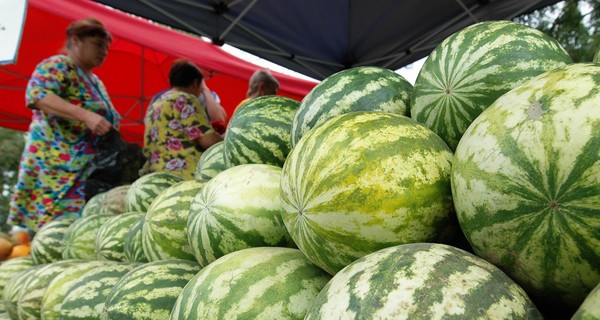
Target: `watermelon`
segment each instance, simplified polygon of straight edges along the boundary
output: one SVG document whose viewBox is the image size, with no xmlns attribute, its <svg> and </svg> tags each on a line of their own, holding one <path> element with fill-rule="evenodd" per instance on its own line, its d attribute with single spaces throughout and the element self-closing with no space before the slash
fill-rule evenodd
<svg viewBox="0 0 600 320">
<path fill-rule="evenodd" d="M 207 181 L 211 179 L 219 173 L 223 171 L 227 168 L 225 162 L 223 151 L 224 147 L 224 143 L 221 141 L 213 145 L 203 152 L 197 164 L 195 172 L 195 179 L 198 181 Z"/>
<path fill-rule="evenodd" d="M 18 310 L 18 299 L 21 292 L 24 287 L 25 283 L 31 280 L 33 274 L 39 270 L 48 265 L 34 265 L 29 267 L 18 273 L 13 275 L 10 280 L 7 281 L 4 287 L 3 294 L 4 304 L 6 311 L 9 315 L 11 319 L 19 319 Z"/>
<path fill-rule="evenodd" d="M 113 188 L 107 191 L 104 198 L 102 210 L 101 209 L 100 213 L 106 213 L 119 214 L 123 213 L 128 212 L 125 208 L 125 200 L 127 193 L 131 186 L 132 185 L 122 185 Z"/>
<path fill-rule="evenodd" d="M 125 239 L 128 233 L 133 226 L 145 213 L 141 212 L 130 212 L 117 215 L 109 219 L 100 226 L 97 233 L 94 244 L 96 257 L 99 260 L 125 261 L 125 254 L 124 249 Z"/>
<path fill-rule="evenodd" d="M 267 95 L 253 99 L 239 107 L 230 119 L 223 143 L 223 151 L 226 168 L 242 164 L 268 164 L 281 167 L 285 160 L 291 148 L 290 133 L 293 119 L 299 105 L 298 101 L 282 96 Z"/>
<path fill-rule="evenodd" d="M 408 115 L 413 86 L 402 76 L 388 69 L 370 66 L 362 66 L 341 71 L 326 78 L 316 86 L 304 97 L 294 118 L 291 132 L 292 146 L 296 145 L 302 136 L 312 129 L 335 117 L 346 113 L 358 111 L 376 111 L 392 113 L 402 115 Z"/>
<path fill-rule="evenodd" d="M 571 319 L 574 320 L 599 319 L 600 319 L 600 284 L 598 284 L 588 295 Z"/>
<path fill-rule="evenodd" d="M 71 286 L 85 273 L 98 267 L 108 265 L 113 262 L 103 261 L 83 261 L 83 262 L 73 266 L 66 270 L 56 275 L 50 282 L 42 299 L 41 306 L 41 319 L 48 320 L 60 320 L 60 311 L 63 300 L 71 289 Z"/>
<path fill-rule="evenodd" d="M 220 258 L 203 269 L 189 281 L 181 293 L 171 313 L 171 320 L 220 319 L 302 319 L 312 301 L 331 278 L 328 274 L 308 261 L 299 249 L 271 247 L 257 247 L 234 252 Z"/>
<path fill-rule="evenodd" d="M 61 247 L 63 239 L 69 227 L 76 219 L 75 217 L 66 217 L 51 221 L 43 225 L 35 235 L 31 243 L 30 254 L 34 264 L 45 264 L 62 260 L 62 252 Z"/>
<path fill-rule="evenodd" d="M 154 261 L 172 259 L 182 259 L 195 261 L 187 236 L 187 223 L 191 202 L 199 191 L 201 190 L 205 183 L 192 180 L 187 180 L 175 184 L 161 192 L 154 200 L 146 213 L 142 231 L 142 245 L 144 253 L 149 261 Z"/>
<path fill-rule="evenodd" d="M 33 262 L 31 257 L 18 257 L 20 258 L 15 258 L 5 261 L 0 264 L 0 313 L 4 313 L 6 311 L 3 296 L 3 292 L 6 285 L 14 276 L 32 266 L 33 266 Z"/>
<path fill-rule="evenodd" d="M 358 259 L 335 275 L 314 300 L 313 304 L 307 313 L 306 320 L 321 319 L 333 320 L 338 319 L 543 319 L 541 315 L 525 292 L 498 268 L 486 261 L 460 249 L 443 244 L 421 243 L 400 245 L 380 250 Z"/>
<path fill-rule="evenodd" d="M 87 201 L 82 211 L 81 215 L 82 217 L 86 217 L 92 215 L 100 214 L 100 212 L 102 209 L 104 205 L 104 201 L 106 194 L 106 192 L 102 192 L 95 195 Z"/>
<path fill-rule="evenodd" d="M 78 219 L 71 224 L 67 230 L 61 244 L 62 256 L 63 260 L 72 259 L 96 260 L 95 243 L 96 236 L 101 225 L 114 216 L 111 214 L 97 214 Z"/>
<path fill-rule="evenodd" d="M 142 236 L 143 224 L 145 220 L 145 214 L 142 214 L 138 219 L 132 226 L 125 237 L 124 243 L 124 247 L 125 261 L 134 262 L 149 262 L 143 251 L 142 240 Z"/>
<path fill-rule="evenodd" d="M 540 309 L 575 310 L 600 280 L 600 142 L 600 64 L 574 64 L 545 73 L 521 85 L 500 97 L 471 124 L 457 148 L 452 169 L 452 189 L 454 202 L 460 225 L 472 247 L 478 255 L 498 266 L 525 289 Z"/>
<path fill-rule="evenodd" d="M 64 260 L 47 264 L 33 272 L 23 284 L 17 299 L 17 309 L 19 319 L 40 319 L 42 302 L 47 289 L 52 280 L 63 272 L 71 272 L 72 269 L 83 262 L 83 260 Z"/>
<path fill-rule="evenodd" d="M 536 29 L 510 21 L 487 21 L 475 24 L 453 34 L 437 46 L 424 63 L 415 83 L 411 105 L 411 117 L 417 121 L 424 124 L 437 134 L 454 150 L 463 134 L 473 120 L 501 95 L 525 81 L 546 71 L 572 63 L 572 59 L 557 40 Z"/>
<path fill-rule="evenodd" d="M 111 262 L 105 261 L 103 266 L 99 266 L 80 275 L 78 279 L 71 286 L 63 300 L 59 312 L 59 319 L 63 320 L 90 319 L 100 319 L 107 299 L 109 294 L 115 285 L 124 275 L 138 267 L 140 263 Z"/>
<path fill-rule="evenodd" d="M 182 181 L 182 178 L 173 174 L 165 172 L 156 172 L 147 174 L 137 179 L 130 187 L 127 192 L 124 202 L 126 212 L 146 212 L 155 197 L 165 189 L 178 182 Z"/>
<path fill-rule="evenodd" d="M 275 246 L 293 246 L 293 242 L 289 236 L 281 218 L 282 209 L 279 196 L 281 173 L 282 169 L 276 166 L 261 164 L 246 164 L 230 168 L 220 173 L 207 183 L 191 202 L 187 226 L 187 233 L 193 254 L 200 265 L 205 266 L 224 255 L 239 250 L 252 247 Z"/>
<path fill-rule="evenodd" d="M 195 261 L 173 259 L 147 263 L 131 271 L 122 277 L 114 286 L 107 298 L 101 319 L 118 319 L 157 320 L 168 319 L 172 308 L 181 292 L 191 278 L 199 272 L 201 268 Z"/>
<path fill-rule="evenodd" d="M 332 119 L 312 130 L 302 138 L 290 154 L 282 170 L 281 193 L 283 210 L 282 218 L 291 236 L 300 250 L 316 265 L 333 274 L 360 257 L 383 248 L 405 243 L 440 241 L 447 228 L 458 228 L 457 224 L 451 224 L 453 214 L 450 184 L 450 173 L 452 153 L 442 140 L 429 129 L 405 116 L 381 112 L 352 112 Z"/>
<path fill-rule="evenodd" d="M 593 58 L 593 62 L 600 63 L 600 46 L 599 46 Z"/>
</svg>

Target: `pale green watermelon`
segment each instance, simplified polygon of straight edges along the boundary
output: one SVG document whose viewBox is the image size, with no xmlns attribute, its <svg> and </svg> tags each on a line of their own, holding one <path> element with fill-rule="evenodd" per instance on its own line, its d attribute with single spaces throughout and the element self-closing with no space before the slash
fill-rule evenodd
<svg viewBox="0 0 600 320">
<path fill-rule="evenodd" d="M 187 223 L 191 202 L 199 191 L 201 190 L 205 183 L 193 180 L 187 180 L 175 184 L 169 187 L 159 194 L 152 203 L 146 214 L 142 229 L 142 245 L 144 253 L 149 261 L 154 261 L 172 259 L 182 259 L 195 261 L 188 239 L 187 232 Z"/>
<path fill-rule="evenodd" d="M 122 213 L 128 212 L 125 208 L 125 199 L 128 191 L 131 185 L 121 185 L 123 186 L 118 186 L 111 189 L 106 192 L 106 196 L 104 197 L 103 206 L 100 212 L 101 213 L 121 214 Z"/>
<path fill-rule="evenodd" d="M 62 260 L 62 250 L 61 248 L 64 237 L 69 227 L 77 219 L 74 217 L 66 217 L 48 222 L 42 226 L 35 235 L 31 243 L 30 254 L 34 264 L 44 264 Z"/>
<path fill-rule="evenodd" d="M 572 63 L 570 56 L 557 41 L 548 35 L 534 28 L 508 21 L 488 21 L 475 24 L 453 34 L 436 47 L 424 63 L 415 82 L 411 107 L 411 117 L 417 121 L 424 124 L 437 134 L 454 150 L 463 134 L 473 120 L 501 95 L 525 81 L 546 71 Z"/>
<path fill-rule="evenodd" d="M 32 275 L 40 269 L 48 265 L 33 265 L 14 275 L 12 277 L 4 286 L 3 295 L 4 304 L 6 311 L 9 315 L 11 319 L 19 319 L 18 310 L 18 299 L 22 289 L 24 289 L 24 284 L 32 279 Z"/>
<path fill-rule="evenodd" d="M 143 224 L 145 220 L 145 214 L 143 214 L 133 225 L 126 235 L 124 243 L 124 247 L 125 261 L 134 262 L 149 262 L 143 251 L 142 236 Z"/>
<path fill-rule="evenodd" d="M 62 255 L 63 260 L 72 259 L 96 260 L 95 243 L 96 236 L 101 225 L 114 216 L 113 214 L 96 214 L 78 219 L 71 224 L 64 235 L 61 245 Z"/>
<path fill-rule="evenodd" d="M 221 319 L 302 319 L 313 300 L 329 280 L 331 276 L 307 260 L 300 250 L 290 248 L 260 247 L 236 251 L 220 258 L 203 269 L 189 281 L 177 300 L 171 314 L 171 320 Z"/>
<path fill-rule="evenodd" d="M 124 246 L 126 237 L 128 233 L 133 226 L 145 213 L 141 212 L 130 212 L 116 215 L 103 223 L 98 230 L 94 243 L 96 258 L 100 260 L 125 261 L 125 257 Z"/>
<path fill-rule="evenodd" d="M 3 292 L 6 285 L 11 279 L 21 272 L 34 265 L 31 257 L 20 257 L 4 261 L 0 265 L 0 313 L 4 313 L 6 310 L 3 296 Z"/>
<path fill-rule="evenodd" d="M 56 275 L 50 282 L 41 301 L 41 319 L 48 320 L 60 320 L 60 310 L 64 299 L 70 291 L 73 284 L 78 281 L 83 274 L 98 267 L 110 265 L 113 262 L 105 261 L 84 261 L 81 263 L 73 266 Z"/>
<path fill-rule="evenodd" d="M 292 146 L 296 145 L 302 136 L 312 129 L 337 116 L 351 112 L 362 111 L 374 111 L 387 112 L 402 115 L 408 115 L 413 86 L 401 75 L 385 68 L 366 66 L 362 66 L 341 71 L 326 78 L 316 86 L 304 97 L 296 114 L 295 114 L 291 131 Z"/>
<path fill-rule="evenodd" d="M 593 62 L 600 63 L 600 46 L 599 46 L 593 58 Z"/>
<path fill-rule="evenodd" d="M 499 267 L 524 288 L 541 310 L 548 308 L 552 316 L 564 309 L 573 313 L 600 280 L 600 65 L 590 63 L 571 65 L 551 71 L 526 82 L 502 96 L 476 119 L 465 133 L 456 151 L 452 171 L 452 187 L 454 203 L 461 227 L 476 253 Z"/>
<path fill-rule="evenodd" d="M 64 260 L 43 265 L 43 268 L 38 269 L 29 276 L 28 280 L 23 283 L 17 299 L 17 311 L 19 319 L 41 319 L 41 311 L 42 301 L 49 285 L 57 276 L 64 272 L 69 272 L 78 265 L 84 262 L 83 260 Z"/>
<path fill-rule="evenodd" d="M 236 110 L 229 123 L 223 143 L 223 151 L 226 168 L 242 164 L 268 164 L 278 166 L 282 166 L 291 148 L 290 133 L 293 119 L 299 105 L 298 101 L 282 96 L 268 95 L 252 99 Z"/>
<path fill-rule="evenodd" d="M 105 262 L 107 265 L 99 266 L 80 275 L 79 279 L 72 284 L 69 291 L 64 298 L 59 313 L 59 319 L 64 320 L 79 320 L 100 319 L 107 299 L 109 294 L 119 280 L 130 271 L 141 265 L 140 263 L 120 262 Z"/>
<path fill-rule="evenodd" d="M 224 148 L 224 143 L 221 141 L 213 145 L 203 152 L 197 164 L 195 172 L 195 179 L 198 181 L 207 181 L 211 179 L 219 173 L 225 170 L 226 168 L 223 150 Z"/>
<path fill-rule="evenodd" d="M 82 211 L 81 216 L 85 217 L 93 215 L 100 214 L 101 211 L 104 205 L 104 200 L 106 195 L 106 191 L 95 195 L 87 201 Z"/>
<path fill-rule="evenodd" d="M 125 210 L 128 212 L 146 212 L 153 200 L 164 190 L 174 184 L 182 181 L 182 178 L 173 174 L 165 172 L 156 172 L 147 174 L 137 179 L 130 187 L 127 192 L 125 199 Z"/>
<path fill-rule="evenodd" d="M 380 250 L 357 260 L 336 274 L 317 296 L 306 316 L 305 320 L 387 319 L 544 319 L 524 291 L 499 269 L 486 261 L 462 250 L 444 244 L 416 243 L 401 245 Z"/>
<path fill-rule="evenodd" d="M 179 295 L 190 279 L 196 275 L 201 268 L 196 261 L 173 259 L 146 263 L 131 271 L 122 277 L 114 286 L 107 298 L 101 319 L 116 319 L 159 320 L 168 319 L 175 303 Z"/>
<path fill-rule="evenodd" d="M 600 319 L 600 283 L 590 292 L 584 301 L 577 310 L 575 314 L 573 315 L 572 320 L 593 320 Z"/>
<path fill-rule="evenodd" d="M 230 168 L 220 173 L 210 180 L 195 197 L 191 203 L 187 226 L 187 233 L 193 254 L 200 265 L 205 266 L 223 255 L 246 248 L 268 246 L 293 246 L 293 242 L 289 236 L 281 218 L 282 209 L 280 201 L 280 190 L 281 168 L 273 165 L 257 164 L 246 164 Z"/>
<path fill-rule="evenodd" d="M 332 119 L 307 133 L 298 143 L 287 159 L 282 172 L 281 195 L 284 212 L 282 216 L 289 233 L 298 247 L 313 263 L 333 274 L 360 257 L 383 248 L 405 243 L 441 241 L 448 228 L 458 228 L 457 224 L 452 224 L 452 201 L 450 185 L 450 172 L 452 160 L 452 153 L 443 141 L 429 129 L 405 116 L 381 112 L 353 112 Z"/>
</svg>

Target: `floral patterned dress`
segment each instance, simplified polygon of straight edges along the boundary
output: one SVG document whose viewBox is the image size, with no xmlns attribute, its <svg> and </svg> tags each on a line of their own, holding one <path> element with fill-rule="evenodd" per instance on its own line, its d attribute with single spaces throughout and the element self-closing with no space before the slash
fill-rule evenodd
<svg viewBox="0 0 600 320">
<path fill-rule="evenodd" d="M 73 216 L 78 217 L 85 204 L 84 188 L 86 179 L 90 173 L 90 161 L 94 156 L 98 137 L 92 134 L 83 122 L 48 114 L 36 109 L 33 105 L 48 94 L 53 93 L 73 104 L 103 115 L 117 130 L 121 118 L 111 102 L 104 86 L 97 76 L 87 74 L 69 57 L 62 54 L 45 59 L 37 66 L 30 79 L 26 91 L 26 105 L 33 110 L 32 120 L 26 138 L 25 147 L 21 159 L 18 179 L 10 205 L 8 223 L 29 228 L 34 231 L 47 222 L 65 216 Z"/>
<path fill-rule="evenodd" d="M 197 97 L 191 94 L 171 89 L 163 94 L 149 106 L 146 112 L 145 119 L 144 154 L 147 160 L 140 173 L 141 175 L 161 171 L 176 174 L 188 180 L 193 179 L 196 165 L 203 151 L 196 139 L 203 135 L 214 131 L 209 122 L 207 115 Z"/>
</svg>

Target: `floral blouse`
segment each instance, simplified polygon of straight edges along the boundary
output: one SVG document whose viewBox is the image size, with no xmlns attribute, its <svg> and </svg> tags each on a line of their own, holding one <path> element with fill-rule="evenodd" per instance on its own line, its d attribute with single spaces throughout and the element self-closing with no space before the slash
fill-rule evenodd
<svg viewBox="0 0 600 320">
<path fill-rule="evenodd" d="M 52 93 L 73 104 L 103 115 L 117 129 L 120 123 L 120 116 L 110 101 L 105 87 L 97 76 L 86 74 L 69 56 L 57 55 L 46 59 L 37 65 L 29 81 L 26 91 L 26 106 L 32 109 L 32 118 L 21 160 L 18 180 L 10 206 L 8 223 L 27 227 L 35 231 L 45 223 L 62 216 L 78 216 L 85 204 L 84 188 L 86 179 L 90 173 L 90 161 L 95 155 L 96 138 L 83 122 L 64 118 L 43 112 L 35 108 L 33 104 Z"/>
<path fill-rule="evenodd" d="M 145 118 L 144 153 L 147 160 L 141 171 L 141 175 L 158 171 L 164 171 L 180 175 L 185 179 L 193 180 L 196 164 L 203 151 L 196 139 L 203 135 L 214 131 L 209 123 L 207 115 L 197 97 L 191 94 L 171 89 L 163 94 L 148 107 Z"/>
</svg>

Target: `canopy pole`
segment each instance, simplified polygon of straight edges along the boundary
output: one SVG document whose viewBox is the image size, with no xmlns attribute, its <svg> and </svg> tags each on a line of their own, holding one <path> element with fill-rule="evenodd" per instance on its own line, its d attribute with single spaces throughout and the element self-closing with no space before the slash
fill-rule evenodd
<svg viewBox="0 0 600 320">
<path fill-rule="evenodd" d="M 258 0 L 253 0 L 250 4 L 246 6 L 243 10 L 229 25 L 219 36 L 218 40 L 223 40 L 228 34 L 239 22 L 247 13 L 249 11 L 252 9 Z"/>
<path fill-rule="evenodd" d="M 205 37 L 210 38 L 210 35 L 198 29 L 187 23 L 183 20 L 178 18 L 159 7 L 146 0 L 137 0 L 145 4 L 150 7 L 157 12 L 170 19 L 177 23 L 182 25 L 186 27 L 190 30 L 197 34 Z"/>
<path fill-rule="evenodd" d="M 462 8 L 472 19 L 475 23 L 479 22 L 479 20 L 471 11 L 463 2 L 462 0 L 456 0 L 456 1 Z"/>
</svg>

